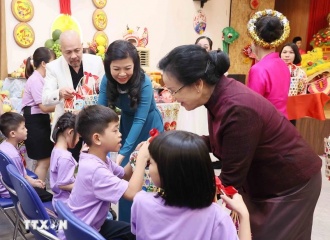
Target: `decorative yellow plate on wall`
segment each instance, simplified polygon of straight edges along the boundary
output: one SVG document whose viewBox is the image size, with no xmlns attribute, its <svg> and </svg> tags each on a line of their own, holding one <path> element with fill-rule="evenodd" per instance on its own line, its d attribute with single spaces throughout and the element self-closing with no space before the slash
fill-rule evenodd
<svg viewBox="0 0 330 240">
<path fill-rule="evenodd" d="M 93 40 L 99 44 L 97 45 L 102 45 L 106 47 L 108 46 L 109 42 L 107 35 L 102 31 L 97 31 L 94 35 Z"/>
<path fill-rule="evenodd" d="M 14 38 L 16 42 L 20 47 L 27 48 L 31 46 L 34 42 L 35 38 L 35 36 L 34 32 L 32 28 L 29 24 L 25 23 L 20 23 L 15 26 L 13 34 L 14 34 Z"/>
<path fill-rule="evenodd" d="M 31 20 L 34 14 L 34 8 L 32 2 L 29 0 L 12 0 L 11 7 L 12 12 L 15 18 L 19 21 L 23 22 L 27 22 Z"/>
<path fill-rule="evenodd" d="M 98 8 L 102 8 L 105 7 L 106 3 L 107 5 L 107 0 L 93 0 L 94 5 Z"/>
<path fill-rule="evenodd" d="M 93 14 L 93 22 L 94 26 L 97 30 L 101 31 L 105 29 L 107 25 L 107 16 L 105 12 L 101 9 L 96 9 Z"/>
</svg>

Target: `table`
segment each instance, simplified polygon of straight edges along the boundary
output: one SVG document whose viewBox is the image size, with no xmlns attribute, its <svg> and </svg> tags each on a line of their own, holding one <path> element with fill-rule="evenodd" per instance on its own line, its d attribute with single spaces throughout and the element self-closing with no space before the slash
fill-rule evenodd
<svg viewBox="0 0 330 240">
<path fill-rule="evenodd" d="M 303 138 L 309 143 L 312 148 L 318 155 L 322 155 L 324 152 L 324 138 L 330 136 L 330 119 L 326 119 L 324 108 L 326 104 L 330 99 L 330 97 L 323 93 L 317 93 L 313 94 L 310 94 L 293 96 L 289 96 L 287 105 L 288 117 L 290 119 L 298 119 L 296 125 L 297 130 L 298 130 Z"/>
<path fill-rule="evenodd" d="M 293 96 L 289 96 L 288 99 L 287 106 L 288 118 L 289 120 L 298 119 L 302 118 L 307 116 L 308 117 L 314 118 L 320 120 L 324 120 L 326 119 L 324 111 L 324 107 L 326 103 L 330 100 L 329 96 L 323 93 L 317 93 L 313 94 L 310 94 Z"/>
</svg>

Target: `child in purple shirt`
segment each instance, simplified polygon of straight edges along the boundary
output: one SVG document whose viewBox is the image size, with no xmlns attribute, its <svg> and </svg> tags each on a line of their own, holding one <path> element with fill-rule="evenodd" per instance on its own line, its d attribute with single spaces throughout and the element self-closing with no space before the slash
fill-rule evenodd
<svg viewBox="0 0 330 240">
<path fill-rule="evenodd" d="M 27 130 L 25 127 L 25 121 L 23 116 L 17 113 L 11 112 L 7 112 L 0 116 L 0 130 L 7 139 L 0 144 L 0 150 L 10 158 L 12 162 L 17 168 L 20 173 L 33 187 L 44 188 L 46 184 L 42 180 L 38 179 L 34 179 L 27 175 L 21 156 L 18 149 L 18 144 L 23 141 L 27 138 Z M 0 182 L 0 196 L 6 198 L 10 198 L 9 193 Z"/>
<path fill-rule="evenodd" d="M 68 201 L 68 206 L 75 215 L 87 224 L 91 226 L 98 231 L 107 239 L 135 239 L 135 236 L 131 233 L 129 224 L 125 222 L 110 220 L 106 219 L 109 208 L 111 203 L 117 203 L 121 197 L 132 200 L 136 193 L 140 191 L 143 183 L 144 171 L 147 161 L 147 155 L 141 154 L 138 155 L 136 167 L 133 174 L 129 162 L 124 168 L 118 165 L 107 157 L 108 152 L 118 152 L 121 146 L 121 134 L 119 131 L 119 119 L 116 113 L 112 109 L 99 105 L 89 106 L 80 111 L 76 124 L 76 128 L 83 140 L 89 147 L 88 153 L 81 153 L 79 160 L 79 168 L 73 189 Z M 141 148 L 147 147 L 145 143 Z"/>
<path fill-rule="evenodd" d="M 241 195 L 235 194 L 232 199 L 226 196 L 220 196 L 223 200 L 231 209 L 236 211 L 240 219 L 240 224 L 239 237 L 231 218 L 227 212 L 218 204 L 213 202 L 216 194 L 215 181 L 215 177 L 210 158 L 208 149 L 202 138 L 195 134 L 183 131 L 169 131 L 160 134 L 151 141 L 149 148 L 141 148 L 138 154 L 149 155 L 150 160 L 149 173 L 154 185 L 158 187 L 157 193 L 146 192 L 142 191 L 137 194 L 134 199 L 131 211 L 131 229 L 138 239 L 144 240 L 149 239 L 198 239 L 213 240 L 224 239 L 228 240 L 235 239 L 251 239 L 251 236 L 248 211 L 242 199 Z"/>
<path fill-rule="evenodd" d="M 77 163 L 68 148 L 74 148 L 78 141 L 79 141 L 79 137 L 75 130 L 75 123 L 76 117 L 73 113 L 67 112 L 62 115 L 58 120 L 54 128 L 52 137 L 56 143 L 53 149 L 51 154 L 50 169 L 50 185 L 53 192 L 53 196 L 52 203 L 55 210 L 55 205 L 56 201 L 60 200 L 66 202 L 69 197 L 74 184 L 75 180 L 74 174 Z"/>
</svg>

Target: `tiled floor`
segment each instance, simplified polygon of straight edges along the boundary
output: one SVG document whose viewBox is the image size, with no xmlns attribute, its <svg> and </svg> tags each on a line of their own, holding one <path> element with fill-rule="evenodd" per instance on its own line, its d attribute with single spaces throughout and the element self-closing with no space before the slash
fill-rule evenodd
<svg viewBox="0 0 330 240">
<path fill-rule="evenodd" d="M 330 181 L 323 177 L 323 184 L 321 194 L 315 211 L 312 238 L 312 240 L 325 240 L 330 239 Z M 8 240 L 12 239 L 13 229 L 12 225 L 8 221 L 2 213 L 0 213 L 0 240 Z M 28 233 L 27 238 L 33 240 L 34 239 L 32 235 Z M 321 173 L 324 175 L 324 166 Z M 22 239 L 20 236 L 16 239 Z"/>
</svg>

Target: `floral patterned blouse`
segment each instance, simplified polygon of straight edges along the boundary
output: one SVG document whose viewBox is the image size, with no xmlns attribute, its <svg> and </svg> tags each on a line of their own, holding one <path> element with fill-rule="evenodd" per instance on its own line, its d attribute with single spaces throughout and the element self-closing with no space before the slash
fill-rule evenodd
<svg viewBox="0 0 330 240">
<path fill-rule="evenodd" d="M 300 67 L 293 64 L 288 64 L 289 69 L 291 77 L 289 93 L 289 96 L 293 96 L 297 95 L 306 94 L 307 88 L 307 76 L 304 70 Z"/>
</svg>

